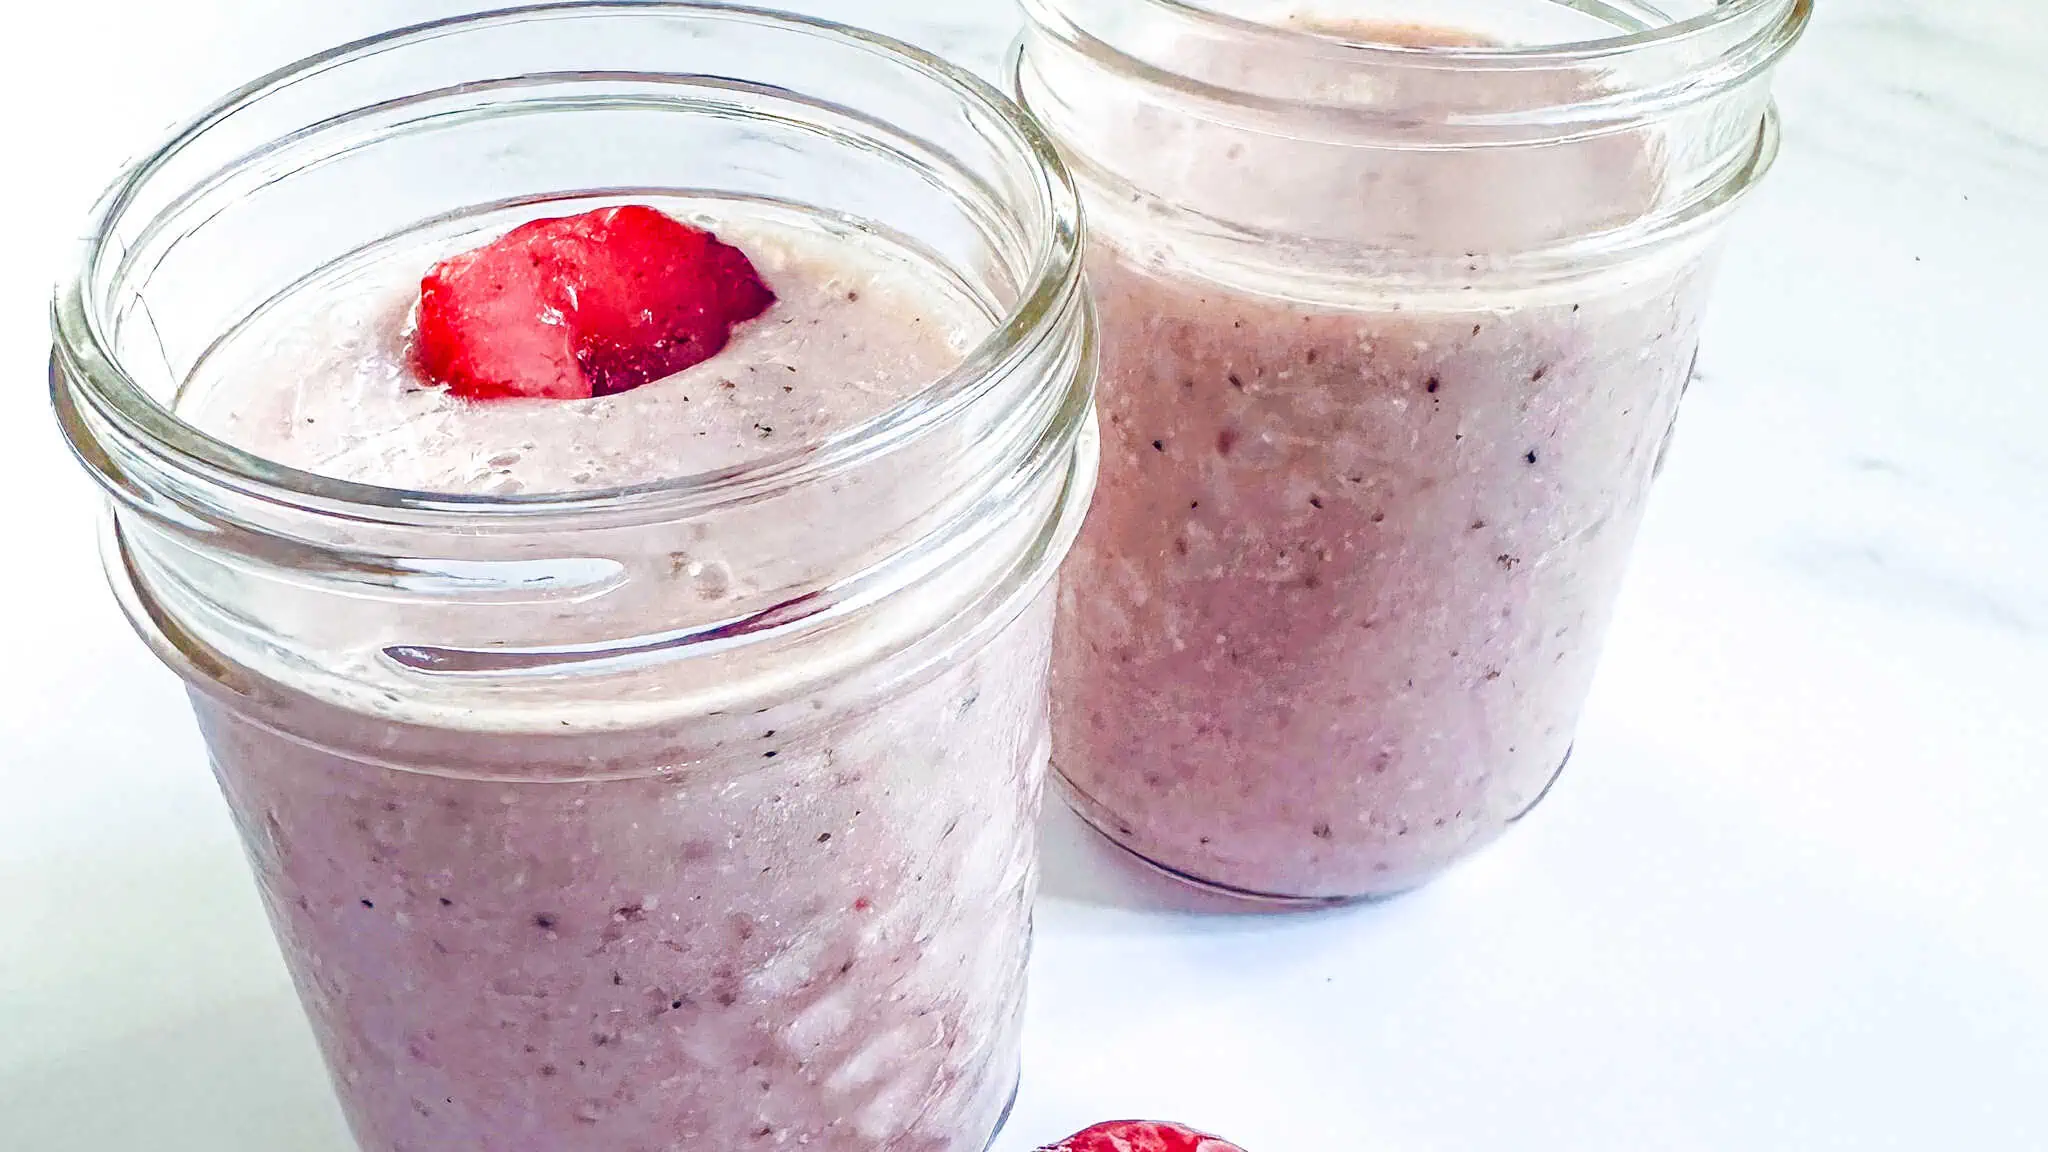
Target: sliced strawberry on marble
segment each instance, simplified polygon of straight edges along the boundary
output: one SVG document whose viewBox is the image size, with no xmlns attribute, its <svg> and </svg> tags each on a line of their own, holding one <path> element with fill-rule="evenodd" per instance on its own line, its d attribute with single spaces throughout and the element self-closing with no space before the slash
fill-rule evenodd
<svg viewBox="0 0 2048 1152">
<path fill-rule="evenodd" d="M 1245 1152 L 1236 1145 L 1178 1124 L 1163 1122 L 1126 1120 L 1102 1123 L 1086 1129 L 1058 1143 L 1043 1148 L 1039 1152 Z"/>
<path fill-rule="evenodd" d="M 484 246 L 436 264 L 422 280 L 413 353 L 424 378 L 468 399 L 527 397 L 574 399 L 623 392 L 699 364 L 725 348 L 736 325 L 760 316 L 776 299 L 742 251 L 649 206 L 627 205 L 566 217 L 531 221 Z"/>
</svg>

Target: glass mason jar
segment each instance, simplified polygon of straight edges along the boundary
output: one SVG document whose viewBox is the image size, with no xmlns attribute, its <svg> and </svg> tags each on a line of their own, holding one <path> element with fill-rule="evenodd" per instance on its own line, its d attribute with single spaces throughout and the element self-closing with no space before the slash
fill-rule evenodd
<svg viewBox="0 0 2048 1152">
<path fill-rule="evenodd" d="M 1244 896 L 1325 901 L 1388 894 L 1416 885 L 1498 835 L 1540 800 L 1565 763 L 1648 489 L 1689 376 L 1718 242 L 1734 205 L 1768 168 L 1778 146 L 1767 82 L 1809 17 L 1810 0 L 1581 4 L 1537 0 L 1383 1 L 1326 20 L 1273 0 L 1030 0 L 1015 84 L 1075 170 L 1090 223 L 1087 263 L 1102 327 L 1102 488 L 1066 571 L 1054 658 L 1054 768 L 1075 807 L 1110 838 L 1167 872 Z"/>
<path fill-rule="evenodd" d="M 492 1148 L 981 1150 L 1013 1097 L 1047 727 L 1052 584 L 1095 478 L 1092 319 L 1080 285 L 1076 195 L 1048 140 L 1002 95 L 928 55 L 858 31 L 735 7 L 619 4 L 541 7 L 426 25 L 319 55 L 244 88 L 122 177 L 101 205 L 79 270 L 56 298 L 52 398 L 75 453 L 110 495 L 108 570 L 134 626 L 184 679 L 279 940 L 361 1147 L 371 1151 Z M 950 375 L 854 428 L 715 472 L 579 494 L 448 495 L 368 486 L 292 470 L 207 436 L 177 416 L 173 399 L 213 343 L 306 276 L 447 220 L 515 221 L 627 199 L 675 194 L 809 215 L 847 241 L 890 236 L 986 314 L 993 330 Z"/>
</svg>

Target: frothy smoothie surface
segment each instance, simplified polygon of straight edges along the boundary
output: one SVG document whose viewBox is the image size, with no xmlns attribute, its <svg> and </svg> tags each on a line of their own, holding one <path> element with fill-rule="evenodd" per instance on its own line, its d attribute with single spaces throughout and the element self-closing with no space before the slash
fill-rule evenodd
<svg viewBox="0 0 2048 1152">
<path fill-rule="evenodd" d="M 230 444 L 286 465 L 338 479 L 436 493 L 508 495 L 595 490 L 670 479 L 744 463 L 848 430 L 945 376 L 992 327 L 986 314 L 941 282 L 913 255 L 871 236 L 853 243 L 796 220 L 758 215 L 698 220 L 746 252 L 779 299 L 763 314 L 734 328 L 730 345 L 706 362 L 634 390 L 582 400 L 520 399 L 469 400 L 424 382 L 409 348 L 422 275 L 435 261 L 510 226 L 402 242 L 344 263 L 256 314 L 201 363 L 177 400 L 179 416 Z"/>
</svg>

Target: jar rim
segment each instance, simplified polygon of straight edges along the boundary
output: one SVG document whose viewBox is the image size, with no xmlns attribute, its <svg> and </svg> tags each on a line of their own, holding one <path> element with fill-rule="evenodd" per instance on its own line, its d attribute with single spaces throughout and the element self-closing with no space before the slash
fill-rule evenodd
<svg viewBox="0 0 2048 1152">
<path fill-rule="evenodd" d="M 1047 40 L 1078 57 L 1199 108 L 1206 118 L 1256 127 L 1263 119 L 1284 119 L 1288 133 L 1340 142 L 1386 133 L 1405 138 L 1420 128 L 1453 133 L 1469 144 L 1527 144 L 1544 131 L 1562 139 L 1621 130 L 1741 87 L 1770 71 L 1802 35 L 1813 13 L 1814 0 L 1725 0 L 1710 11 L 1653 27 L 1590 40 L 1537 45 L 1487 44 L 1418 45 L 1352 40 L 1310 27 L 1265 23 L 1180 0 L 1020 0 L 1029 19 L 1024 43 Z M 1439 105 L 1426 110 L 1401 103 L 1401 84 L 1296 88 L 1301 76 L 1324 77 L 1426 75 L 1465 81 L 1441 91 Z M 1280 64 L 1240 76 L 1221 75 L 1158 49 L 1181 42 L 1230 46 L 1234 58 L 1250 51 Z M 1597 96 L 1561 96 L 1543 83 L 1547 77 L 1600 75 L 1605 83 Z"/>
<path fill-rule="evenodd" d="M 1786 8 L 1796 31 L 1811 16 L 1812 0 L 1721 0 L 1707 11 L 1662 25 L 1617 34 L 1533 46 L 1485 44 L 1411 45 L 1355 40 L 1326 32 L 1271 24 L 1216 11 L 1185 0 L 1133 0 L 1168 17 L 1241 35 L 1375 64 L 1398 63 L 1423 66 L 1517 68 L 1585 65 L 1652 46 L 1695 38 L 1766 9 Z M 1024 0 L 1030 6 L 1047 0 Z"/>
<path fill-rule="evenodd" d="M 178 127 L 162 143 L 124 169 L 94 206 L 78 270 L 59 285 L 52 304 L 51 390 L 72 446 L 96 473 L 104 451 L 80 441 L 94 435 L 75 426 L 81 404 L 155 466 L 276 505 L 397 525 L 428 527 L 460 520 L 466 527 L 525 525 L 535 519 L 567 515 L 662 519 L 698 515 L 758 499 L 841 471 L 951 418 L 1057 333 L 1080 290 L 1080 195 L 1051 138 L 1030 115 L 979 76 L 901 40 L 837 22 L 759 7 L 706 0 L 554 0 L 437 19 L 366 37 L 296 60 L 236 89 Z M 956 96 L 1015 150 L 1006 160 L 1029 168 L 1035 202 L 1027 205 L 1036 242 L 1013 305 L 951 371 L 882 411 L 831 436 L 716 469 L 618 487 L 551 493 L 484 495 L 423 491 L 344 480 L 285 466 L 230 444 L 187 423 L 128 374 L 108 334 L 105 303 L 91 291 L 106 260 L 121 257 L 113 229 L 151 177 L 223 119 L 308 76 L 396 48 L 467 31 L 527 21 L 637 15 L 748 24 L 803 33 L 875 54 L 932 82 Z"/>
</svg>

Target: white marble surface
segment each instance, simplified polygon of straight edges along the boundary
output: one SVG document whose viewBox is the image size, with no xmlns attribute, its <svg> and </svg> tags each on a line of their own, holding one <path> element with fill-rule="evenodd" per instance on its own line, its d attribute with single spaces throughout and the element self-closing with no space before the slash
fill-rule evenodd
<svg viewBox="0 0 2048 1152">
<path fill-rule="evenodd" d="M 1259 1152 L 1936 1149 L 2031 1152 L 2048 1147 L 2048 366 L 2048 21 L 2037 0 L 1829 0 L 1779 84 L 1789 132 L 1784 163 L 1742 219 L 1676 450 L 1663 479 L 1571 773 L 1510 840 L 1426 891 L 1380 907 L 1286 917 L 1189 915 L 1175 891 L 1125 869 L 1062 814 L 1052 813 L 1024 1095 L 1001 1152 L 1116 1114 L 1167 1114 L 1214 1127 Z M 175 685 L 128 635 L 94 570 L 91 490 L 62 453 L 43 401 L 44 298 L 92 192 L 168 121 L 251 74 L 343 38 L 459 7 L 430 0 L 71 2 L 11 6 L 0 61 L 12 82 L 0 265 L 0 468 L 12 505 L 0 581 L 13 604 L 0 687 L 0 1149 L 40 1152 L 344 1152 L 347 1143 Z M 897 32 L 987 69 L 1013 28 L 1005 0 L 821 0 L 812 7 Z"/>
</svg>

